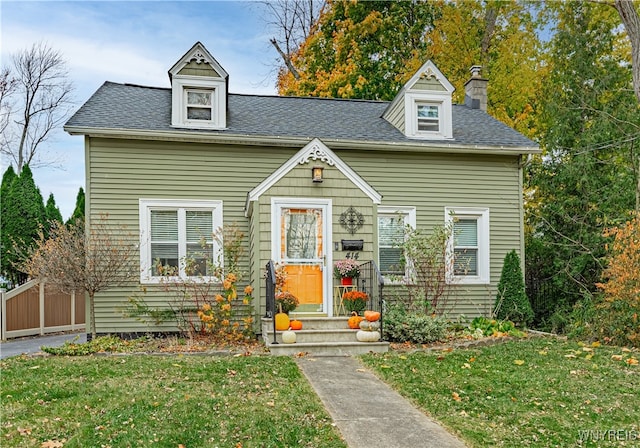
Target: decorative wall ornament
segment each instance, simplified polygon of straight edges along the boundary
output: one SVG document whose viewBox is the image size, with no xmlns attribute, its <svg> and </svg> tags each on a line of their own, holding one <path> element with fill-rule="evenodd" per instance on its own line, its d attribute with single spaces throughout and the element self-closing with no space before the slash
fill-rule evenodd
<svg viewBox="0 0 640 448">
<path fill-rule="evenodd" d="M 438 77 L 436 73 L 433 69 L 432 67 L 427 67 L 424 72 L 420 75 L 420 78 L 427 79 L 431 79 L 433 78 L 438 79 Z"/>
<path fill-rule="evenodd" d="M 302 155 L 299 160 L 299 164 L 303 165 L 310 162 L 310 160 L 323 162 L 331 166 L 335 166 L 335 161 L 330 154 L 326 152 L 322 146 L 316 143 L 309 148 L 309 151 Z"/>
<path fill-rule="evenodd" d="M 359 229 L 363 227 L 364 221 L 364 215 L 352 207 L 350 207 L 340 215 L 340 223 L 343 228 L 347 230 L 350 234 L 354 235 Z"/>
<path fill-rule="evenodd" d="M 210 62 L 207 57 L 202 51 L 198 50 L 196 50 L 191 56 L 188 61 L 193 61 L 194 59 L 197 64 L 206 63 L 210 63 Z"/>
</svg>

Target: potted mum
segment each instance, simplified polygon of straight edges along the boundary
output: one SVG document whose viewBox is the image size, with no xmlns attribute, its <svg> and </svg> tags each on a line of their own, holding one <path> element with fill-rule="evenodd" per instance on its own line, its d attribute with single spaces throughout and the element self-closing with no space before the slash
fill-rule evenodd
<svg viewBox="0 0 640 448">
<path fill-rule="evenodd" d="M 344 260 L 339 260 L 334 263 L 334 277 L 341 280 L 341 285 L 353 285 L 353 278 L 358 278 L 360 274 L 360 270 L 359 265 L 357 261 L 352 259 L 346 259 Z"/>
<path fill-rule="evenodd" d="M 287 313 L 287 314 L 295 309 L 299 304 L 297 297 L 291 293 L 286 291 L 281 292 L 277 292 L 275 295 L 276 309 L 279 309 L 279 306 L 281 306 L 282 312 Z"/>
<path fill-rule="evenodd" d="M 364 310 L 368 301 L 369 297 L 367 293 L 360 291 L 354 290 L 345 292 L 342 297 L 345 308 L 349 313 L 355 312 L 359 314 Z"/>
</svg>

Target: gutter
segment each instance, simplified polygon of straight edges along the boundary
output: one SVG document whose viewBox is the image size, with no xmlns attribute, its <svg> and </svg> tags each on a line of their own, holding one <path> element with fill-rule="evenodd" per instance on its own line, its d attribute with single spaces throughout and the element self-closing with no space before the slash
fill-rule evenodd
<svg viewBox="0 0 640 448">
<path fill-rule="evenodd" d="M 71 135 L 84 135 L 92 137 L 122 139 L 209 143 L 255 146 L 269 146 L 301 148 L 317 137 L 303 137 L 252 135 L 242 134 L 200 133 L 179 130 L 167 131 L 106 128 L 95 128 L 76 126 L 63 126 L 64 130 Z M 319 138 L 322 142 L 333 149 L 354 149 L 370 151 L 411 152 L 472 154 L 495 155 L 507 155 L 538 154 L 542 152 L 538 146 L 510 146 L 468 145 L 449 143 L 445 140 L 434 142 L 390 142 Z"/>
</svg>

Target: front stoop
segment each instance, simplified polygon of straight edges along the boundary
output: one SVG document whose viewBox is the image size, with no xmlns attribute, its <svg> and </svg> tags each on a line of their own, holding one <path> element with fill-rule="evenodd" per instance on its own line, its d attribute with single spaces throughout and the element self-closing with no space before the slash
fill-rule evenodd
<svg viewBox="0 0 640 448">
<path fill-rule="evenodd" d="M 284 344 L 281 340 L 281 331 L 276 331 L 276 340 L 279 344 L 273 344 L 273 319 L 262 318 L 262 337 L 271 354 L 286 356 L 304 353 L 316 356 L 344 356 L 364 354 L 372 352 L 379 353 L 386 353 L 389 348 L 389 342 L 378 342 L 370 343 L 358 342 L 356 338 L 356 330 L 349 329 L 347 323 L 348 317 L 297 317 L 303 324 L 303 329 L 296 331 L 296 344 Z"/>
</svg>

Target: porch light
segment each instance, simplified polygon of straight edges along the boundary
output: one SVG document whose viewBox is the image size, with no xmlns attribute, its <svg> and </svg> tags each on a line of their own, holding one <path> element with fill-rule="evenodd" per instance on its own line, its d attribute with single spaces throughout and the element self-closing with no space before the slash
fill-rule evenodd
<svg viewBox="0 0 640 448">
<path fill-rule="evenodd" d="M 322 183 L 323 181 L 323 173 L 324 167 L 320 166 L 314 166 L 312 169 L 312 181 L 315 183 Z"/>
</svg>

